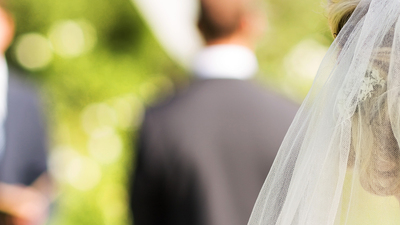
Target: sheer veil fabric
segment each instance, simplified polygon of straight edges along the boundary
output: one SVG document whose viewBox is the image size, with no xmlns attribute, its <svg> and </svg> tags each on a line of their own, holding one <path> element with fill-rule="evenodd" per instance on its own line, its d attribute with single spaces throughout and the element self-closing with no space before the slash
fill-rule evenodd
<svg viewBox="0 0 400 225">
<path fill-rule="evenodd" d="M 400 209 L 398 200 L 400 196 L 400 151 L 399 147 L 400 129 L 400 0 L 361 0 L 354 12 L 331 46 L 321 65 L 312 87 L 295 118 L 282 144 L 273 166 L 260 193 L 248 225 L 301 225 L 400 224 Z"/>
</svg>

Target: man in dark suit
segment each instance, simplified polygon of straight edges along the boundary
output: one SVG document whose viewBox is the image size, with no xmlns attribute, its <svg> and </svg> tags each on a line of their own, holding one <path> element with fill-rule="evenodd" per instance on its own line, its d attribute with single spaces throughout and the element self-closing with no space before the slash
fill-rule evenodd
<svg viewBox="0 0 400 225">
<path fill-rule="evenodd" d="M 196 57 L 193 67 L 193 74 L 196 78 L 189 88 L 181 92 L 171 100 L 147 110 L 137 146 L 136 167 L 131 193 L 131 206 L 135 225 L 246 225 L 254 204 L 283 138 L 297 110 L 297 106 L 258 86 L 249 80 L 257 73 L 257 60 L 252 50 L 261 28 L 259 13 L 253 0 L 202 0 L 200 17 L 198 25 L 207 45 Z"/>
<path fill-rule="evenodd" d="M 41 114 L 39 108 L 39 103 L 35 92 L 13 72 L 8 68 L 6 61 L 4 57 L 4 53 L 12 41 L 14 33 L 14 24 L 12 18 L 9 14 L 3 7 L 4 2 L 0 0 L 0 50 L 2 54 L 0 54 L 0 224 L 33 225 L 43 224 L 49 203 L 48 198 L 50 191 L 50 181 L 47 175 L 47 151 L 45 129 Z"/>
</svg>

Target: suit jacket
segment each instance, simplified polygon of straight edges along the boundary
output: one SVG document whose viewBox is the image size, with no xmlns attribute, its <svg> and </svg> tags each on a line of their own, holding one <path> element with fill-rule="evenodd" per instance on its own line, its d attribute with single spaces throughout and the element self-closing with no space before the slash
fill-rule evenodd
<svg viewBox="0 0 400 225">
<path fill-rule="evenodd" d="M 271 166 L 280 145 L 298 109 L 296 105 L 269 92 L 248 81 L 224 79 L 196 81 L 191 87 L 168 102 L 147 111 L 138 142 L 136 159 L 137 163 L 131 193 L 131 204 L 135 225 L 242 225 L 247 224 L 254 204 Z"/>
<path fill-rule="evenodd" d="M 5 151 L 3 156 L 0 161 L 0 182 L 12 184 L 17 184 L 30 185 L 42 174 L 47 170 L 47 151 L 45 131 L 37 96 L 32 88 L 12 73 L 10 73 L 8 90 L 7 115 L 5 125 Z"/>
</svg>

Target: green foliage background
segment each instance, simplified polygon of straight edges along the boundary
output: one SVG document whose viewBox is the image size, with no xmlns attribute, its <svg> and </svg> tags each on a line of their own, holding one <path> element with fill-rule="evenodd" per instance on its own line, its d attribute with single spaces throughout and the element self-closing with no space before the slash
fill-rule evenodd
<svg viewBox="0 0 400 225">
<path fill-rule="evenodd" d="M 64 58 L 55 54 L 50 64 L 44 69 L 26 72 L 28 79 L 32 80 L 39 86 L 44 101 L 50 140 L 50 152 L 59 146 L 69 146 L 81 155 L 91 157 L 87 149 L 89 137 L 82 126 L 82 113 L 87 106 L 94 103 L 102 103 L 114 107 L 116 101 L 121 98 L 136 99 L 135 103 L 130 105 L 132 114 L 137 121 L 130 121 L 134 124 L 140 123 L 140 114 L 145 106 L 151 103 L 159 93 L 173 90 L 188 81 L 184 71 L 169 58 L 157 42 L 136 10 L 129 0 L 16 0 L 10 2 L 10 8 L 14 15 L 17 24 L 16 39 L 25 34 L 33 32 L 47 36 L 53 24 L 63 20 L 79 20 L 84 19 L 92 24 L 97 33 L 97 43 L 91 51 L 74 58 Z M 286 56 L 296 44 L 305 39 L 312 39 L 324 45 L 329 45 L 331 40 L 321 0 L 271 0 L 266 2 L 266 11 L 268 15 L 267 32 L 259 47 L 258 52 L 262 74 L 259 79 L 267 86 L 297 99 L 302 99 L 310 86 L 310 81 L 286 77 L 283 65 Z M 129 172 L 133 166 L 134 155 L 132 148 L 137 126 L 125 128 L 116 127 L 116 131 L 123 141 L 123 152 L 117 161 L 107 165 L 100 164 L 102 176 L 100 181 L 94 188 L 85 191 L 79 190 L 67 182 L 57 180 L 58 186 L 53 213 L 49 224 L 66 225 L 75 225 L 79 224 L 98 225 L 109 224 L 116 225 L 128 224 L 130 220 L 126 204 L 127 194 L 124 188 L 127 184 Z M 20 68 L 16 58 L 14 44 L 7 53 L 8 62 Z M 281 88 L 289 86 L 290 93 Z"/>
</svg>

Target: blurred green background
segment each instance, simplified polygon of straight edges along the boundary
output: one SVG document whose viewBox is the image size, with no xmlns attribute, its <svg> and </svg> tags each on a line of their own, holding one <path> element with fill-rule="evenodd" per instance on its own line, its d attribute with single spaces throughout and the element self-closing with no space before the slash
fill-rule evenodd
<svg viewBox="0 0 400 225">
<path fill-rule="evenodd" d="M 116 225 L 129 224 L 130 218 L 127 207 L 127 193 L 125 189 L 134 159 L 133 147 L 137 128 L 140 124 L 144 108 L 164 96 L 171 94 L 190 79 L 182 68 L 168 57 L 150 31 L 131 2 L 127 0 L 16 0 L 10 2 L 10 8 L 15 17 L 17 28 L 15 41 L 7 53 L 8 62 L 25 71 L 25 76 L 37 85 L 43 99 L 49 132 L 50 144 L 49 167 L 58 187 L 52 216 L 48 224 L 67 225 Z M 317 68 L 331 41 L 322 2 L 318 0 L 271 0 L 266 2 L 268 22 L 267 31 L 257 50 L 261 69 L 259 79 L 261 84 L 297 101 L 301 102 L 310 87 Z"/>
</svg>

